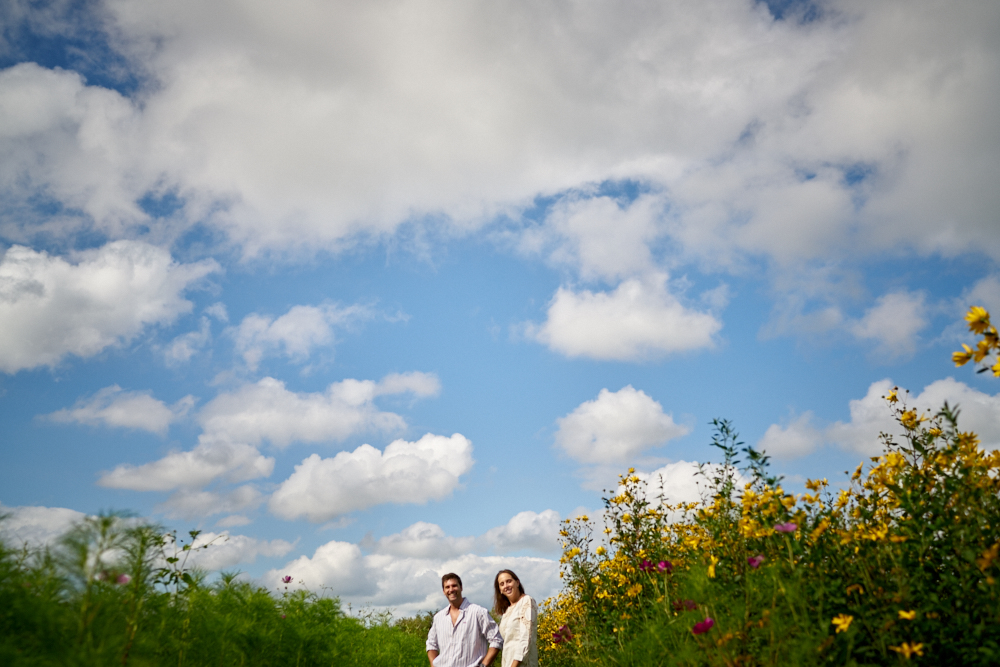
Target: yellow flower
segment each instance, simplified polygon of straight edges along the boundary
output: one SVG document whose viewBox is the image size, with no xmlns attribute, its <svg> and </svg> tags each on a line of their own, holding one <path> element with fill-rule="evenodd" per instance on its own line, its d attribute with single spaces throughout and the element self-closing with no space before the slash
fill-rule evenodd
<svg viewBox="0 0 1000 667">
<path fill-rule="evenodd" d="M 714 578 L 716 573 L 714 568 L 719 561 L 719 559 L 713 555 L 714 556 L 710 556 L 710 563 L 708 569 L 708 578 Z"/>
<path fill-rule="evenodd" d="M 956 366 L 963 366 L 971 360 L 974 354 L 971 348 L 967 345 L 963 344 L 964 351 L 957 351 L 952 354 L 952 359 Z"/>
<path fill-rule="evenodd" d="M 865 593 L 864 592 L 864 587 L 859 584 L 852 584 L 846 588 L 846 593 L 849 594 L 853 591 L 857 591 L 861 594 Z"/>
<path fill-rule="evenodd" d="M 921 643 L 913 643 L 905 642 L 899 646 L 889 646 L 890 649 L 902 655 L 908 660 L 912 655 L 923 656 L 923 649 L 924 645 Z"/>
<path fill-rule="evenodd" d="M 846 632 L 849 628 L 853 620 L 853 616 L 844 614 L 840 614 L 832 619 L 832 624 L 836 626 L 836 633 Z"/>
<path fill-rule="evenodd" d="M 896 403 L 898 400 L 897 393 L 898 389 L 894 388 L 885 398 L 889 403 Z"/>
<path fill-rule="evenodd" d="M 903 412 L 900 416 L 900 421 L 907 430 L 914 430 L 921 422 L 926 421 L 926 416 L 922 416 L 918 417 L 915 409 Z"/>
<path fill-rule="evenodd" d="M 972 306 L 964 319 L 969 323 L 969 328 L 973 333 L 980 334 L 984 333 L 990 327 L 990 317 L 988 312 L 983 308 L 979 306 Z"/>
<path fill-rule="evenodd" d="M 595 552 L 598 556 L 603 555 L 607 552 L 606 551 L 605 547 L 601 546 L 599 546 L 595 551 Z"/>
<path fill-rule="evenodd" d="M 907 611 L 899 610 L 898 612 L 898 616 L 900 620 L 914 620 L 916 617 L 916 611 L 914 610 Z"/>
</svg>

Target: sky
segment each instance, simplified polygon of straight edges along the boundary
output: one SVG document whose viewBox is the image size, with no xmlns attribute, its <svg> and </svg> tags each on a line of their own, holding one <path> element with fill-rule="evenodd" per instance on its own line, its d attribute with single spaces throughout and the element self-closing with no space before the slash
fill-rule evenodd
<svg viewBox="0 0 1000 667">
<path fill-rule="evenodd" d="M 440 574 L 459 572 L 470 600 L 488 605 L 495 572 L 511 567 L 538 600 L 558 592 L 559 521 L 582 514 L 597 517 L 619 474 L 633 466 L 674 501 L 698 499 L 697 464 L 716 461 L 710 421 L 728 418 L 746 443 L 766 451 L 791 493 L 813 477 L 843 485 L 844 473 L 881 451 L 878 434 L 895 428 L 882 397 L 897 384 L 921 410 L 959 404 L 961 427 L 978 431 L 987 449 L 1000 446 L 1000 380 L 952 365 L 949 354 L 971 338 L 961 319 L 970 304 L 1000 310 L 1000 5 L 990 0 L 948 3 L 925 0 L 693 0 L 621 3 L 572 0 L 314 0 L 264 1 L 6 0 L 0 3 L 0 497 L 6 540 L 44 545 L 85 514 L 121 509 L 214 543 L 192 563 L 211 571 L 238 571 L 272 589 L 282 576 L 357 607 L 391 608 L 399 616 L 441 607 Z"/>
</svg>

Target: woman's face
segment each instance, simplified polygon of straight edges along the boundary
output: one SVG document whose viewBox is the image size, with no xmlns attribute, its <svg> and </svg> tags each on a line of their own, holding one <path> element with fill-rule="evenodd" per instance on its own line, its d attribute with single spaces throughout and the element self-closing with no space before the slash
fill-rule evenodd
<svg viewBox="0 0 1000 667">
<path fill-rule="evenodd" d="M 502 594 L 509 599 L 518 594 L 518 582 L 508 573 L 504 572 L 499 575 L 498 582 Z"/>
</svg>

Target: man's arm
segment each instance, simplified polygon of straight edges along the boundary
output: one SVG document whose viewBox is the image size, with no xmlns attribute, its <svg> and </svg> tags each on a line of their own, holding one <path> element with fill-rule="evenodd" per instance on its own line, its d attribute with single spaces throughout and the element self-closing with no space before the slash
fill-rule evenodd
<svg viewBox="0 0 1000 667">
<path fill-rule="evenodd" d="M 481 615 L 481 631 L 488 643 L 489 647 L 486 656 L 482 659 L 482 664 L 489 667 L 503 645 L 503 640 L 497 625 L 487 611 L 484 609 Z"/>
<path fill-rule="evenodd" d="M 432 617 L 432 622 L 428 634 L 426 645 L 426 650 L 431 667 L 434 667 L 434 662 L 439 654 L 439 645 L 437 640 L 436 623 L 435 624 L 436 618 Z"/>
<path fill-rule="evenodd" d="M 497 647 L 490 646 L 485 657 L 482 659 L 482 664 L 489 667 L 495 658 L 499 651 Z"/>
</svg>

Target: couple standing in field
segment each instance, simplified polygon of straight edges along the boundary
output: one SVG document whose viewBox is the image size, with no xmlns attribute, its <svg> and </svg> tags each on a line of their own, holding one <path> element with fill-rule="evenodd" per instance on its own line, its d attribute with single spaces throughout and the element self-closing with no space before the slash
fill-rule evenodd
<svg viewBox="0 0 1000 667">
<path fill-rule="evenodd" d="M 432 667 L 489 667 L 502 647 L 502 667 L 538 667 L 537 630 L 537 603 L 528 595 L 514 572 L 504 569 L 497 574 L 494 581 L 494 613 L 501 617 L 499 628 L 486 609 L 463 598 L 461 577 L 451 572 L 442 576 L 442 588 L 449 605 L 434 615 L 426 643 L 427 653 Z"/>
</svg>

